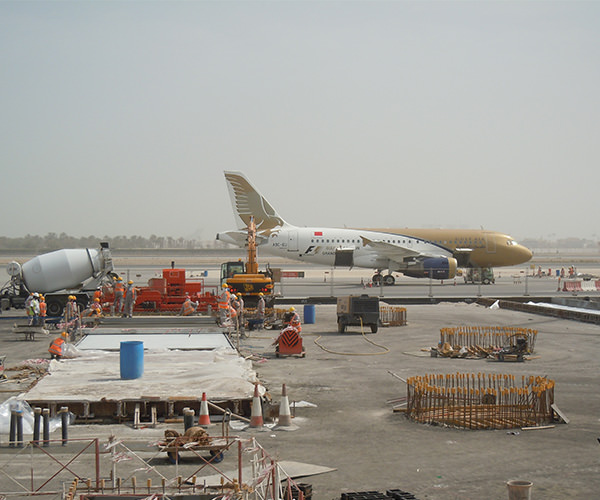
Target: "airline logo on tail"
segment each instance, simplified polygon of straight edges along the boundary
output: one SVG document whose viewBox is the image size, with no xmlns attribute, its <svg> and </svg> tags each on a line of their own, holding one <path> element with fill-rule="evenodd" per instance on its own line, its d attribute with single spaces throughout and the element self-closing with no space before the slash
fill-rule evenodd
<svg viewBox="0 0 600 500">
<path fill-rule="evenodd" d="M 240 172 L 226 171 L 225 175 L 234 212 L 237 216 L 236 221 L 238 229 L 246 229 L 250 222 L 250 218 L 254 217 L 257 232 L 264 236 L 268 236 L 282 228 L 286 223 L 269 203 L 250 183 Z"/>
</svg>

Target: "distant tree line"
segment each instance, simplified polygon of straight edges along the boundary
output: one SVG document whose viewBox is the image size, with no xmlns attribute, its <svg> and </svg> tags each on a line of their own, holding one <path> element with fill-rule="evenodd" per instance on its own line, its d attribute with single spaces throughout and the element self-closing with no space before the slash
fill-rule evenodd
<svg viewBox="0 0 600 500">
<path fill-rule="evenodd" d="M 591 249 L 596 248 L 600 249 L 600 242 L 594 240 L 571 237 L 569 238 L 555 239 L 557 240 L 538 238 L 540 239 L 524 239 L 518 242 L 529 248 L 542 249 Z"/>
<path fill-rule="evenodd" d="M 200 241 L 195 239 L 175 238 L 168 236 L 156 236 L 144 237 L 136 235 L 130 236 L 105 236 L 101 238 L 92 235 L 83 237 L 75 237 L 62 233 L 58 234 L 50 232 L 44 236 L 26 234 L 26 236 L 13 238 L 0 236 L 0 250 L 29 250 L 38 252 L 69 248 L 98 248 L 100 243 L 105 241 L 109 243 L 111 249 L 182 249 L 211 248 L 223 246 L 219 241 Z"/>
</svg>

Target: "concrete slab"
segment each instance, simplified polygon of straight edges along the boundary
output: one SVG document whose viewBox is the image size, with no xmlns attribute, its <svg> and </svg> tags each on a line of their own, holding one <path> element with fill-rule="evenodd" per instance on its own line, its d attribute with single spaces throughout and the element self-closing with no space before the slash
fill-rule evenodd
<svg viewBox="0 0 600 500">
<path fill-rule="evenodd" d="M 142 341 L 145 350 L 152 349 L 202 350 L 224 349 L 234 351 L 234 349 L 226 336 L 221 333 L 205 333 L 197 332 L 181 333 L 171 332 L 167 333 L 157 331 L 153 333 L 146 331 L 138 333 L 131 332 L 111 333 L 106 333 L 98 331 L 83 337 L 75 346 L 80 350 L 92 350 L 119 351 L 121 341 Z"/>
</svg>

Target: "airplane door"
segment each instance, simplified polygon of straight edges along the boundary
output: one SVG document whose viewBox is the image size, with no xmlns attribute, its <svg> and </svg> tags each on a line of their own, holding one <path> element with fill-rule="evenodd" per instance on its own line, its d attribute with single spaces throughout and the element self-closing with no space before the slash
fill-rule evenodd
<svg viewBox="0 0 600 500">
<path fill-rule="evenodd" d="M 297 252 L 298 250 L 298 232 L 296 231 L 289 231 L 288 234 L 288 251 L 292 251 Z"/>
<path fill-rule="evenodd" d="M 354 267 L 354 249 L 337 249 L 335 254 L 334 267 Z"/>
<path fill-rule="evenodd" d="M 486 240 L 486 245 L 487 253 L 496 253 L 496 240 L 493 234 L 489 234 L 487 233 L 485 234 Z"/>
</svg>

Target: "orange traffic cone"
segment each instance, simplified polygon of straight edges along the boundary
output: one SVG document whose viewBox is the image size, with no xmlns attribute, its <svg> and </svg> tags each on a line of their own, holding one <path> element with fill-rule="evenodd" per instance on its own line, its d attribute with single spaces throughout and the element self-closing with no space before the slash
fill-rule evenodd
<svg viewBox="0 0 600 500">
<path fill-rule="evenodd" d="M 210 417 L 208 408 L 207 397 L 205 392 L 203 392 L 202 395 L 200 410 L 198 424 L 200 426 L 207 426 L 211 425 Z"/>
<path fill-rule="evenodd" d="M 249 426 L 252 428 L 263 427 L 264 423 L 262 413 L 262 408 L 258 391 L 258 384 L 255 384 L 253 400 L 252 403 L 251 418 Z"/>
<path fill-rule="evenodd" d="M 288 397 L 285 383 L 282 386 L 282 396 L 279 411 L 278 426 L 291 426 L 292 424 L 291 420 L 291 416 Z"/>
</svg>

